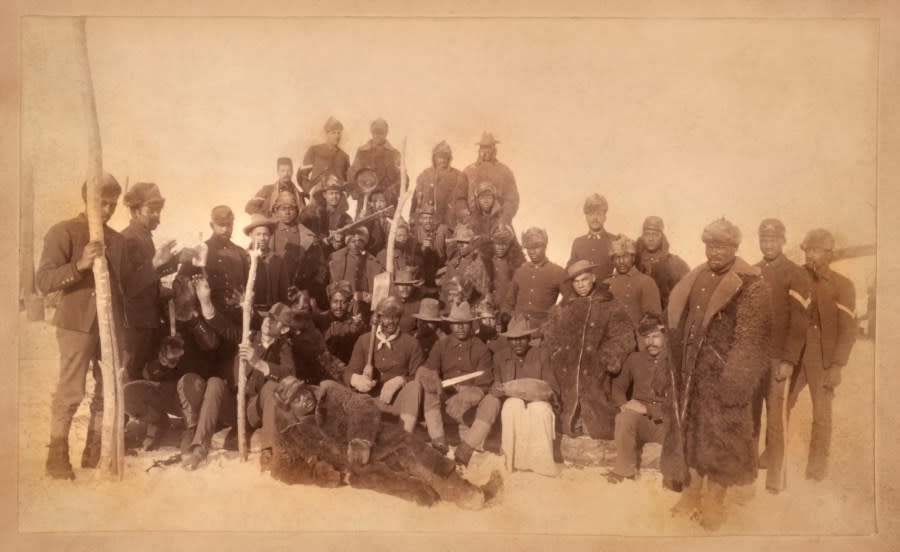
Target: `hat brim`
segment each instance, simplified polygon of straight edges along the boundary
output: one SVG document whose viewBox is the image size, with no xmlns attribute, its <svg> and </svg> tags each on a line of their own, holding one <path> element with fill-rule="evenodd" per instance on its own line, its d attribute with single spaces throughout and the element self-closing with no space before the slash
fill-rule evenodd
<svg viewBox="0 0 900 552">
<path fill-rule="evenodd" d="M 566 281 L 570 281 L 573 280 L 579 276 L 586 273 L 591 272 L 600 265 L 593 264 L 580 270 L 574 274 L 567 276 Z"/>
<path fill-rule="evenodd" d="M 416 280 L 411 280 L 395 281 L 393 285 L 409 285 L 417 287 L 424 285 L 424 279 L 418 279 Z"/>
<path fill-rule="evenodd" d="M 471 323 L 479 319 L 476 317 L 465 319 L 452 318 L 448 316 L 442 316 L 441 321 L 452 323 Z"/>
<path fill-rule="evenodd" d="M 443 321 L 441 317 L 437 316 L 438 317 L 433 317 L 426 315 L 422 315 L 417 313 L 412 315 L 412 317 L 418 320 L 426 321 L 431 322 L 439 322 Z"/>
<path fill-rule="evenodd" d="M 526 337 L 532 335 L 538 331 L 537 327 L 523 332 L 514 332 L 516 333 L 508 332 L 503 332 L 498 335 L 508 338 L 515 338 Z"/>
<path fill-rule="evenodd" d="M 244 227 L 243 231 L 244 231 L 245 235 L 249 235 L 255 228 L 263 226 L 267 227 L 271 230 L 277 226 L 277 221 L 271 221 L 269 222 L 265 222 L 253 223 L 248 225 Z"/>
</svg>

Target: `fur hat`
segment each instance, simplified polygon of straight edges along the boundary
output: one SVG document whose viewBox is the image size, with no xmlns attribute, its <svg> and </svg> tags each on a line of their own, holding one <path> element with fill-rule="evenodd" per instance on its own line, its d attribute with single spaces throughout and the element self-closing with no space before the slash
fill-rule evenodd
<svg viewBox="0 0 900 552">
<path fill-rule="evenodd" d="M 612 257 L 629 254 L 636 255 L 636 246 L 634 241 L 624 235 L 620 235 L 614 239 L 610 245 L 609 255 Z"/>
<path fill-rule="evenodd" d="M 387 122 L 382 118 L 378 118 L 370 124 L 370 132 L 374 133 L 377 129 L 385 133 L 389 132 L 389 126 Z"/>
<path fill-rule="evenodd" d="M 328 174 L 322 186 L 323 193 L 331 189 L 335 189 L 339 191 L 345 190 L 343 184 L 339 178 L 333 174 Z"/>
<path fill-rule="evenodd" d="M 768 218 L 763 220 L 760 224 L 758 231 L 760 237 L 769 237 L 784 238 L 786 230 L 784 225 L 780 220 L 773 218 Z"/>
<path fill-rule="evenodd" d="M 452 150 L 448 143 L 443 140 L 434 147 L 432 153 L 433 157 L 441 155 L 448 157 L 452 157 Z"/>
<path fill-rule="evenodd" d="M 657 314 L 653 313 L 645 313 L 642 317 L 638 325 L 637 331 L 640 336 L 645 336 L 655 331 L 665 331 L 665 324 Z"/>
<path fill-rule="evenodd" d="M 491 182 L 487 181 L 483 181 L 478 184 L 476 191 L 476 197 L 479 197 L 484 194 L 490 194 L 496 196 L 497 194 L 496 187 Z"/>
<path fill-rule="evenodd" d="M 153 205 L 163 208 L 166 199 L 162 197 L 158 186 L 154 183 L 138 182 L 124 195 L 123 202 L 126 207 L 133 209 L 139 208 L 146 204 Z"/>
<path fill-rule="evenodd" d="M 510 243 L 514 241 L 515 237 L 513 229 L 509 225 L 499 224 L 494 230 L 491 235 L 492 241 L 500 243 Z"/>
<path fill-rule="evenodd" d="M 235 218 L 234 214 L 230 207 L 224 205 L 220 205 L 213 208 L 210 217 L 212 223 L 219 225 L 225 225 L 232 224 Z"/>
<path fill-rule="evenodd" d="M 547 233 L 544 229 L 533 227 L 526 230 L 522 235 L 522 245 L 526 248 L 542 245 L 547 245 L 548 241 L 548 237 Z"/>
<path fill-rule="evenodd" d="M 831 252 L 835 246 L 834 236 L 827 230 L 819 228 L 809 231 L 804 238 L 801 244 L 801 249 L 805 251 L 811 248 L 820 248 Z"/>
<path fill-rule="evenodd" d="M 454 231 L 453 237 L 446 240 L 446 241 L 450 241 L 462 243 L 469 243 L 475 239 L 475 234 L 473 230 L 464 224 L 459 224 Z"/>
<path fill-rule="evenodd" d="M 704 243 L 709 244 L 723 244 L 738 247 L 741 241 L 741 233 L 738 227 L 723 217 L 714 221 L 704 228 L 701 238 Z"/>
<path fill-rule="evenodd" d="M 327 286 L 326 291 L 328 297 L 331 298 L 337 293 L 339 293 L 349 300 L 353 295 L 353 290 L 349 281 L 345 280 L 338 280 L 332 282 Z"/>
<path fill-rule="evenodd" d="M 403 313 L 403 308 L 401 302 L 396 297 L 388 296 L 381 300 L 376 307 L 376 313 L 383 316 L 401 316 Z"/>
<path fill-rule="evenodd" d="M 642 230 L 655 230 L 660 232 L 664 232 L 664 224 L 663 219 L 657 216 L 647 216 L 643 223 Z"/>
<path fill-rule="evenodd" d="M 572 280 L 580 275 L 591 271 L 599 265 L 590 262 L 590 261 L 582 259 L 571 264 L 566 270 L 568 274 L 568 280 Z"/>
<path fill-rule="evenodd" d="M 583 212 L 587 214 L 599 211 L 605 212 L 608 211 L 608 204 L 606 198 L 600 194 L 594 193 L 586 198 L 583 208 Z"/>
</svg>

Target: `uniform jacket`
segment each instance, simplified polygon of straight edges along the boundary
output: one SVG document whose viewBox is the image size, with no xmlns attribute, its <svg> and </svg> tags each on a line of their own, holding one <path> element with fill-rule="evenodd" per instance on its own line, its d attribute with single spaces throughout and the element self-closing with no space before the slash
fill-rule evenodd
<svg viewBox="0 0 900 552">
<path fill-rule="evenodd" d="M 546 362 L 553 367 L 559 385 L 562 410 L 560 418 L 563 433 L 572 434 L 579 405 L 584 428 L 591 437 L 601 439 L 612 439 L 616 409 L 612 402 L 611 390 L 614 374 L 618 374 L 625 359 L 635 348 L 634 330 L 624 306 L 616 300 L 605 285 L 598 284 L 589 295 L 582 297 L 574 295 L 552 309 L 544 331 L 545 341 L 541 346 L 548 358 Z"/>
<path fill-rule="evenodd" d="M 326 345 L 329 351 L 344 363 L 349 362 L 355 343 L 365 329 L 365 324 L 360 320 L 355 320 L 348 313 L 343 319 L 338 319 L 329 311 L 316 317 L 315 322 L 324 337 Z"/>
<path fill-rule="evenodd" d="M 514 274 L 504 302 L 501 306 L 501 310 L 511 314 L 516 312 L 521 313 L 540 324 L 547 320 L 547 313 L 557 301 L 563 284 L 566 280 L 567 274 L 563 268 L 545 259 L 542 263 L 538 264 L 527 262 L 521 265 Z"/>
<path fill-rule="evenodd" d="M 625 274 L 621 274 L 616 270 L 611 277 L 606 280 L 613 295 L 617 299 L 624 305 L 631 319 L 636 327 L 645 313 L 650 313 L 661 315 L 660 295 L 656 285 L 652 278 L 640 272 L 634 266 Z"/>
<path fill-rule="evenodd" d="M 400 331 L 398 337 L 392 341 L 390 348 L 385 345 L 380 346 L 376 340 L 376 349 L 373 355 L 373 365 L 375 369 L 377 384 L 369 393 L 376 397 L 384 383 L 398 376 L 403 376 L 408 382 L 413 379 L 417 370 L 424 362 L 424 357 L 416 339 Z M 352 374 L 362 374 L 367 361 L 371 336 L 369 331 L 360 336 L 357 340 L 350 360 L 344 373 L 344 383 L 349 386 Z"/>
<path fill-rule="evenodd" d="M 456 215 L 468 207 L 468 181 L 466 175 L 455 168 L 439 169 L 430 166 L 418 176 L 412 201 L 411 212 L 415 214 L 421 205 L 433 203 L 435 211 L 435 219 L 437 223 L 444 224 L 451 228 L 455 227 L 457 220 Z"/>
<path fill-rule="evenodd" d="M 282 191 L 287 191 L 294 195 L 298 210 L 302 209 L 305 204 L 306 193 L 298 188 L 293 182 L 289 182 L 283 183 L 279 181 L 264 186 L 245 204 L 245 212 L 252 215 L 258 213 L 271 217 L 274 212 L 274 208 L 279 196 Z M 256 204 L 257 199 L 263 199 L 262 206 Z"/>
<path fill-rule="evenodd" d="M 81 214 L 73 218 L 63 221 L 50 228 L 44 239 L 44 246 L 35 277 L 37 288 L 43 294 L 60 291 L 61 295 L 54 317 L 53 322 L 57 327 L 86 333 L 97 331 L 95 286 L 92 270 L 80 271 L 75 266 L 89 240 L 89 230 L 86 214 Z M 118 232 L 104 225 L 104 240 L 109 271 L 114 320 L 120 325 L 123 320 L 123 300 L 122 281 L 125 269 L 125 240 Z"/>
<path fill-rule="evenodd" d="M 205 242 L 208 248 L 206 272 L 211 291 L 211 300 L 218 310 L 239 307 L 239 302 L 243 294 L 249 272 L 249 255 L 246 250 L 235 244 L 229 239 L 214 235 Z M 180 274 L 190 276 L 200 272 L 199 268 L 193 266 L 189 263 L 183 263 L 179 270 Z"/>
<path fill-rule="evenodd" d="M 398 270 L 409 267 L 414 267 L 421 268 L 424 262 L 423 252 L 421 247 L 411 236 L 402 247 L 396 244 L 393 251 L 393 272 L 395 275 Z M 387 264 L 387 249 L 385 248 L 377 254 L 376 259 L 386 270 Z"/>
<path fill-rule="evenodd" d="M 593 271 L 601 282 L 612 274 L 613 268 L 612 262 L 609 254 L 611 242 L 614 236 L 605 231 L 601 231 L 596 237 L 590 233 L 577 237 L 574 241 L 572 245 L 570 257 L 566 265 L 567 267 L 579 260 L 586 260 L 598 266 Z"/>
<path fill-rule="evenodd" d="M 671 388 L 669 359 L 665 351 L 661 352 L 657 357 L 653 357 L 645 351 L 638 351 L 630 354 L 624 364 L 621 372 L 613 381 L 612 395 L 614 404 L 617 408 L 624 404 L 630 399 L 640 401 L 647 409 L 648 417 L 655 421 L 664 419 L 664 405 L 668 404 Z"/>
<path fill-rule="evenodd" d="M 350 165 L 349 155 L 340 148 L 326 143 L 312 145 L 304 156 L 302 165 L 297 172 L 297 181 L 305 192 L 309 194 L 311 190 L 325 174 L 333 174 L 342 182 L 347 182 Z M 311 166 L 307 171 L 303 168 Z"/>
<path fill-rule="evenodd" d="M 385 270 L 384 266 L 372 256 L 364 252 L 358 257 L 350 256 L 350 247 L 345 247 L 331 254 L 329 265 L 331 281 L 346 280 L 351 283 L 354 292 L 360 291 L 371 292 L 375 276 Z"/>
<path fill-rule="evenodd" d="M 809 274 L 784 256 L 780 255 L 773 261 L 762 260 L 755 265 L 760 269 L 762 278 L 769 288 L 772 307 L 772 334 L 770 342 L 771 358 L 790 362 L 795 365 L 799 363 L 805 342 L 809 320 L 808 309 L 810 303 L 811 285 Z"/>
<path fill-rule="evenodd" d="M 811 275 L 813 297 L 810 306 L 811 323 L 818 322 L 821 332 L 823 365 L 827 368 L 832 365 L 845 366 L 856 338 L 855 307 L 855 289 L 853 283 L 845 277 L 828 268 L 815 275 Z"/>
<path fill-rule="evenodd" d="M 288 303 L 288 288 L 291 284 L 285 263 L 282 257 L 273 253 L 269 253 L 258 260 L 253 299 L 254 309 L 258 311 L 262 310 L 266 311 L 277 302 Z"/>
<path fill-rule="evenodd" d="M 502 214 L 501 218 L 504 224 L 511 225 L 512 221 L 518 210 L 520 199 L 516 182 L 513 172 L 504 164 L 498 161 L 484 162 L 478 160 L 467 167 L 464 171 L 468 181 L 468 201 L 470 211 L 475 212 L 477 186 L 482 182 L 487 181 L 494 185 L 496 190 L 495 199 L 502 207 Z"/>
<path fill-rule="evenodd" d="M 540 347 L 530 347 L 524 357 L 519 357 L 512 349 L 507 339 L 501 336 L 495 340 L 491 347 L 493 354 L 493 377 L 495 382 L 503 383 L 517 379 L 528 378 L 540 379 L 550 384 L 555 393 L 559 394 L 559 388 L 553 368 L 546 361 L 546 355 L 542 354 Z"/>
<path fill-rule="evenodd" d="M 485 393 L 493 382 L 492 361 L 492 355 L 490 349 L 480 340 L 473 336 L 462 342 L 451 334 L 442 337 L 433 345 L 426 364 L 426 368 L 436 373 L 442 380 L 478 371 L 485 371 L 482 375 L 461 385 L 479 386 Z"/>
<path fill-rule="evenodd" d="M 262 344 L 260 332 L 252 332 L 250 336 L 250 343 L 259 354 L 261 360 L 267 364 L 270 374 L 268 378 L 278 380 L 291 376 L 296 376 L 291 339 L 290 334 L 284 334 L 278 337 L 266 347 Z M 260 371 L 248 368 L 248 379 L 245 389 L 248 397 L 259 393 L 267 378 Z M 234 362 L 234 371 L 237 375 L 240 358 L 236 356 Z"/>
<path fill-rule="evenodd" d="M 682 431 L 669 431 L 664 442 L 662 464 L 664 482 L 685 482 L 684 467 L 688 466 L 721 485 L 739 485 L 753 482 L 757 471 L 757 445 L 753 437 L 753 421 L 751 401 L 769 367 L 770 303 L 768 288 L 760 278 L 758 269 L 737 258 L 731 267 L 722 274 L 704 309 L 697 313 L 698 322 L 691 337 L 687 324 L 695 307 L 690 302 L 692 290 L 704 271 L 710 272 L 706 264 L 697 267 L 677 284 L 670 295 L 668 323 L 673 330 L 670 334 L 671 355 L 676 384 L 676 397 L 682 411 L 687 400 L 686 414 L 681 421 Z"/>
<path fill-rule="evenodd" d="M 386 191 L 388 204 L 396 204 L 399 196 L 401 175 L 400 170 L 400 152 L 387 141 L 382 145 L 377 145 L 371 140 L 358 149 L 348 174 L 349 189 L 351 197 L 358 200 L 364 195 L 356 186 L 355 182 L 357 174 L 364 168 L 373 169 L 377 176 L 377 184 L 376 189 Z"/>
<path fill-rule="evenodd" d="M 215 352 L 219 345 L 219 337 L 202 316 L 196 315 L 188 320 L 176 322 L 176 331 L 184 339 L 184 353 L 176 367 L 169 369 L 160 363 L 157 355 L 148 364 L 145 369 L 145 378 L 152 381 L 176 381 L 188 373 L 193 373 L 205 378 L 224 375 L 216 372 Z"/>
<path fill-rule="evenodd" d="M 679 257 L 669 252 L 669 244 L 667 238 L 663 234 L 662 243 L 657 251 L 651 252 L 647 251 L 642 238 L 638 238 L 636 245 L 636 251 L 635 266 L 643 273 L 653 278 L 659 290 L 662 308 L 665 309 L 668 303 L 668 297 L 676 283 L 690 271 L 689 266 Z"/>
<path fill-rule="evenodd" d="M 158 328 L 161 322 L 160 283 L 161 278 L 176 271 L 179 257 L 174 256 L 169 262 L 156 268 L 151 265 L 156 250 L 150 231 L 132 218 L 130 225 L 121 232 L 125 240 L 125 261 L 128 265 L 123 283 L 125 298 L 124 310 L 126 327 L 143 329 Z"/>
</svg>

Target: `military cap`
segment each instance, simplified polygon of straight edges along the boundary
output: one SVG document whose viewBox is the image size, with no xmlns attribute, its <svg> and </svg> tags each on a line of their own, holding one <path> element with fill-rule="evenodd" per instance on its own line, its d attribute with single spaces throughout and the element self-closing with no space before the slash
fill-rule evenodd
<svg viewBox="0 0 900 552">
<path fill-rule="evenodd" d="M 278 321 L 287 326 L 291 326 L 294 321 L 294 310 L 287 304 L 279 302 L 272 305 L 268 311 L 257 311 L 260 316 Z"/>
<path fill-rule="evenodd" d="M 277 221 L 273 220 L 266 216 L 260 213 L 251 214 L 251 220 L 249 224 L 244 227 L 244 233 L 249 236 L 252 231 L 256 228 L 262 226 L 268 227 L 271 232 L 277 225 Z"/>
<path fill-rule="evenodd" d="M 476 197 L 480 197 L 481 195 L 486 194 L 496 195 L 496 188 L 491 182 L 487 181 L 483 181 L 478 184 L 476 191 Z"/>
<path fill-rule="evenodd" d="M 235 218 L 234 214 L 230 207 L 223 205 L 219 205 L 212 209 L 210 217 L 211 222 L 218 225 L 225 225 L 232 224 Z"/>
<path fill-rule="evenodd" d="M 582 259 L 571 264 L 566 270 L 568 275 L 567 279 L 572 280 L 580 275 L 591 271 L 599 265 L 590 262 L 590 261 Z"/>
<path fill-rule="evenodd" d="M 482 135 L 480 140 L 475 144 L 481 146 L 493 146 L 500 143 L 499 141 L 495 139 L 492 133 L 485 131 Z"/>
<path fill-rule="evenodd" d="M 156 205 L 161 208 L 165 205 L 165 200 L 161 195 L 159 188 L 155 183 L 138 182 L 124 195 L 123 202 L 128 208 L 134 209 L 139 208 L 144 205 Z"/>
<path fill-rule="evenodd" d="M 639 335 L 647 335 L 655 331 L 665 331 L 665 325 L 659 316 L 654 313 L 645 313 L 639 322 L 637 330 Z"/>
<path fill-rule="evenodd" d="M 341 122 L 334 118 L 335 117 L 330 116 L 324 124 L 324 128 L 326 132 L 330 132 L 334 130 L 343 130 L 344 128 Z"/>
<path fill-rule="evenodd" d="M 326 178 L 323 187 L 323 192 L 332 189 L 343 191 L 344 188 L 343 184 L 339 178 L 333 174 L 329 174 Z"/>
<path fill-rule="evenodd" d="M 473 230 L 464 224 L 458 224 L 453 233 L 453 237 L 447 239 L 447 241 L 453 241 L 463 243 L 469 243 L 475 239 L 475 234 Z"/>
<path fill-rule="evenodd" d="M 451 148 L 447 142 L 443 140 L 434 147 L 432 152 L 433 156 L 443 155 L 448 157 L 452 157 L 452 152 Z"/>
<path fill-rule="evenodd" d="M 345 280 L 338 280 L 329 284 L 326 289 L 327 294 L 330 299 L 333 296 L 338 293 L 348 299 L 352 297 L 353 293 L 352 287 L 349 281 Z"/>
<path fill-rule="evenodd" d="M 760 223 L 759 230 L 759 237 L 772 237 L 785 238 L 785 226 L 780 220 L 773 218 L 767 218 Z"/>
<path fill-rule="evenodd" d="M 587 197 L 584 203 L 583 212 L 586 214 L 598 211 L 604 212 L 608 211 L 608 204 L 606 198 L 600 194 L 594 193 Z"/>
<path fill-rule="evenodd" d="M 100 197 L 117 196 L 122 193 L 122 188 L 114 177 L 108 173 L 104 173 L 100 181 L 100 186 L 99 193 Z M 82 184 L 81 193 L 82 199 L 86 201 L 87 187 L 87 183 L 86 181 Z"/>
<path fill-rule="evenodd" d="M 294 400 L 304 394 L 311 393 L 304 383 L 294 376 L 287 376 L 278 382 L 273 393 L 278 405 L 283 409 L 289 409 Z M 310 406 L 316 405 L 314 399 L 310 404 Z M 312 411 L 311 407 L 307 413 Z"/>
<path fill-rule="evenodd" d="M 401 316 L 403 312 L 403 307 L 399 300 L 393 296 L 388 296 L 381 300 L 376 307 L 376 313 L 383 316 Z"/>
<path fill-rule="evenodd" d="M 388 123 L 382 118 L 378 118 L 370 124 L 370 131 L 373 132 L 379 130 L 385 133 L 387 133 L 389 129 Z"/>
<path fill-rule="evenodd" d="M 544 229 L 533 227 L 526 230 L 522 235 L 522 245 L 527 248 L 539 245 L 546 245 L 548 242 L 548 237 L 547 233 Z"/>
<path fill-rule="evenodd" d="M 819 228 L 809 231 L 804 238 L 801 244 L 801 249 L 805 251 L 811 248 L 820 248 L 829 251 L 834 249 L 835 244 L 833 235 L 827 230 Z"/>
<path fill-rule="evenodd" d="M 714 221 L 704 228 L 701 237 L 702 241 L 707 244 L 725 244 L 739 247 L 741 240 L 741 233 L 739 228 L 735 225 L 728 221 L 724 217 Z"/>
<path fill-rule="evenodd" d="M 649 230 L 655 230 L 660 232 L 664 232 L 664 224 L 663 219 L 657 216 L 649 216 L 644 220 L 642 228 L 644 231 Z"/>
<path fill-rule="evenodd" d="M 491 236 L 492 241 L 500 243 L 509 243 L 514 241 L 515 237 L 513 229 L 507 225 L 501 224 L 496 227 L 492 233 Z"/>
<path fill-rule="evenodd" d="M 276 166 L 289 165 L 293 165 L 291 158 L 285 157 L 279 157 L 277 160 Z"/>
<path fill-rule="evenodd" d="M 636 246 L 634 241 L 624 235 L 620 235 L 611 242 L 609 254 L 612 257 L 629 254 L 635 255 L 636 251 Z"/>
</svg>

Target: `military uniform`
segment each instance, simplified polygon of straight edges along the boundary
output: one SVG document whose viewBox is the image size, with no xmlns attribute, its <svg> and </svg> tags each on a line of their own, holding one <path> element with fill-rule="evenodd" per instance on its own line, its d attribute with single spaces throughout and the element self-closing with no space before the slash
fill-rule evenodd
<svg viewBox="0 0 900 552">
<path fill-rule="evenodd" d="M 665 309 L 668 303 L 668 297 L 677 282 L 691 270 L 686 262 L 676 255 L 669 252 L 669 243 L 663 234 L 662 245 L 655 251 L 651 252 L 647 250 L 642 238 L 637 238 L 635 266 L 643 273 L 653 278 L 659 291 L 662 309 Z"/>
<path fill-rule="evenodd" d="M 417 179 L 412 201 L 412 212 L 416 213 L 421 206 L 428 204 L 434 206 L 436 223 L 445 225 L 449 228 L 455 227 L 458 214 L 467 208 L 469 183 L 465 174 L 455 168 L 439 169 L 435 167 L 429 167 L 422 172 Z"/>
<path fill-rule="evenodd" d="M 600 282 L 612 275 L 613 265 L 610 256 L 610 247 L 615 236 L 605 231 L 601 231 L 596 233 L 590 232 L 575 239 L 572 245 L 570 257 L 566 265 L 568 267 L 580 260 L 586 260 L 597 266 L 592 270 Z"/>
<path fill-rule="evenodd" d="M 272 216 L 278 199 L 281 193 L 286 192 L 290 193 L 295 199 L 298 210 L 302 209 L 306 203 L 305 198 L 309 195 L 302 191 L 291 181 L 279 181 L 264 186 L 245 204 L 245 212 L 250 215 L 259 213 L 268 216 Z"/>
<path fill-rule="evenodd" d="M 399 197 L 401 176 L 400 169 L 400 152 L 387 141 L 380 145 L 371 140 L 358 149 L 348 174 L 348 181 L 350 188 L 350 194 L 355 200 L 359 200 L 363 197 L 363 193 L 355 184 L 357 174 L 364 169 L 371 169 L 375 171 L 377 178 L 377 189 L 385 192 L 388 204 L 395 205 Z M 361 201 L 357 201 L 360 206 Z"/>
<path fill-rule="evenodd" d="M 325 175 L 332 174 L 343 182 L 347 182 L 350 165 L 349 155 L 338 146 L 324 143 L 311 146 L 304 155 L 303 164 L 297 171 L 297 181 L 306 194 L 310 194 L 313 187 L 320 182 Z"/>
<path fill-rule="evenodd" d="M 519 313 L 525 316 L 533 327 L 538 327 L 547 320 L 550 308 L 556 303 L 560 293 L 561 287 L 567 278 L 567 273 L 563 268 L 545 259 L 539 264 L 526 262 L 515 271 L 511 284 L 505 298 L 505 303 L 501 305 L 501 311 L 512 314 Z"/>
<path fill-rule="evenodd" d="M 245 389 L 248 397 L 247 406 L 247 419 L 251 427 L 260 429 L 260 449 L 273 448 L 276 434 L 275 422 L 277 405 L 274 393 L 278 380 L 291 376 L 296 376 L 290 335 L 280 335 L 267 345 L 263 344 L 260 332 L 253 332 L 250 337 L 250 344 L 257 352 L 261 360 L 269 365 L 270 376 L 264 376 L 257 370 L 250 371 Z M 234 364 L 234 373 L 238 374 L 240 358 L 236 356 Z"/>
<path fill-rule="evenodd" d="M 500 218 L 503 224 L 511 225 L 512 221 L 518 210 L 520 199 L 516 182 L 513 172 L 504 164 L 496 160 L 487 162 L 479 160 L 466 167 L 464 171 L 469 183 L 468 200 L 470 211 L 474 212 L 477 204 L 476 197 L 476 189 L 479 184 L 486 181 L 492 183 L 496 191 L 495 200 L 501 207 L 502 211 Z"/>
<path fill-rule="evenodd" d="M 385 270 L 382 264 L 368 253 L 363 252 L 359 255 L 353 254 L 349 247 L 345 247 L 332 254 L 329 264 L 329 270 L 332 281 L 346 280 L 350 283 L 354 292 L 365 292 L 372 293 L 375 276 Z"/>
<path fill-rule="evenodd" d="M 660 316 L 662 312 L 660 304 L 659 292 L 653 279 L 639 271 L 633 266 L 625 275 L 616 271 L 606 281 L 614 297 L 624 305 L 635 327 L 636 327 L 644 314 L 651 313 Z"/>
<path fill-rule="evenodd" d="M 349 313 L 340 319 L 336 318 L 332 312 L 328 311 L 316 317 L 314 322 L 322 333 L 328 350 L 341 361 L 345 363 L 349 362 L 355 343 L 365 329 L 365 325 L 361 319 L 354 319 Z"/>
</svg>

